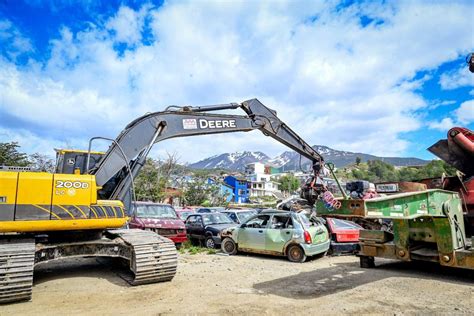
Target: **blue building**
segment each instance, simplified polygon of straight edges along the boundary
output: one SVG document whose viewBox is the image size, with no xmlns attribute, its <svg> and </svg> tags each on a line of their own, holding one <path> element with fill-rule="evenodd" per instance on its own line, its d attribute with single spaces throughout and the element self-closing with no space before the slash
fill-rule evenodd
<svg viewBox="0 0 474 316">
<path fill-rule="evenodd" d="M 229 185 L 226 183 L 218 183 L 219 185 L 220 193 L 221 195 L 226 197 L 226 202 L 231 202 L 234 198 L 234 192 L 233 187 Z M 208 178 L 208 184 L 216 184 L 216 182 L 214 179 L 210 178 Z"/>
<path fill-rule="evenodd" d="M 237 203 L 244 203 L 249 202 L 249 198 L 248 181 L 244 179 L 237 178 L 233 176 L 227 176 L 224 180 L 224 182 L 233 188 L 233 193 L 234 197 L 233 201 Z"/>
<path fill-rule="evenodd" d="M 226 197 L 226 202 L 231 202 L 234 198 L 233 187 L 225 183 L 220 183 L 220 194 Z"/>
</svg>

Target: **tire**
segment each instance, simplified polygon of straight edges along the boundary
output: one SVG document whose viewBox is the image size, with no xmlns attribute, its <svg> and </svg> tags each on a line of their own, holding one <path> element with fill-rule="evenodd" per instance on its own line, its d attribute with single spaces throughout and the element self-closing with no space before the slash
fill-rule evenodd
<svg viewBox="0 0 474 316">
<path fill-rule="evenodd" d="M 197 239 L 193 238 L 189 238 L 189 240 L 193 246 L 200 246 L 200 241 Z"/>
<path fill-rule="evenodd" d="M 216 245 L 212 237 L 210 236 L 208 237 L 206 237 L 205 242 L 205 247 L 211 249 L 215 249 L 216 247 Z"/>
<path fill-rule="evenodd" d="M 306 258 L 306 256 L 302 248 L 298 245 L 291 245 L 287 250 L 287 257 L 289 261 L 294 262 L 298 262 L 300 263 L 305 262 Z"/>
<path fill-rule="evenodd" d="M 225 253 L 230 255 L 234 255 L 237 254 L 237 245 L 234 241 L 234 240 L 228 237 L 225 237 L 221 244 L 221 250 Z"/>
<path fill-rule="evenodd" d="M 360 267 L 363 268 L 374 268 L 375 266 L 375 262 L 374 257 L 364 256 L 360 256 Z"/>
</svg>

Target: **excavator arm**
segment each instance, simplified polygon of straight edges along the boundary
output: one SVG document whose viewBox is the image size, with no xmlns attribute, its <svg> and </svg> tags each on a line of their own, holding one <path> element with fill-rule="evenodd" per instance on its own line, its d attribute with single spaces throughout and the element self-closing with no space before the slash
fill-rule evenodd
<svg viewBox="0 0 474 316">
<path fill-rule="evenodd" d="M 147 156 L 152 147 L 156 143 L 169 138 L 237 132 L 246 132 L 259 129 L 264 135 L 269 136 L 299 153 L 313 162 L 314 177 L 318 176 L 324 164 L 324 158 L 318 153 L 289 127 L 277 117 L 276 112 L 268 108 L 255 98 L 239 104 L 235 103 L 193 107 L 169 107 L 164 111 L 147 114 L 131 122 L 121 133 L 113 143 L 99 163 L 90 173 L 96 176 L 97 185 L 103 187 L 100 193 L 102 198 L 126 200 L 129 193 L 132 182 L 145 162 Z M 247 115 L 212 114 L 208 112 L 235 109 L 241 108 Z"/>
</svg>

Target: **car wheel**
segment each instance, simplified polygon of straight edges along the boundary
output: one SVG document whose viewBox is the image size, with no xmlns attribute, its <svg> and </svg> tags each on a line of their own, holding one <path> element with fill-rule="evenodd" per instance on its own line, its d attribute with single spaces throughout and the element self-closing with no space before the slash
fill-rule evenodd
<svg viewBox="0 0 474 316">
<path fill-rule="evenodd" d="M 374 268 L 375 266 L 375 264 L 374 257 L 364 256 L 360 256 L 360 267 L 363 268 Z"/>
<path fill-rule="evenodd" d="M 224 253 L 231 255 L 235 255 L 237 252 L 237 246 L 233 239 L 232 239 L 228 237 L 222 241 L 221 248 Z"/>
<path fill-rule="evenodd" d="M 196 246 L 200 246 L 200 243 L 198 239 L 194 238 L 189 238 L 189 240 L 191 243 L 191 245 Z"/>
<path fill-rule="evenodd" d="M 305 261 L 306 260 L 306 256 L 302 248 L 298 245 L 292 245 L 288 248 L 287 252 L 287 256 L 289 261 L 294 262 L 299 262 L 301 263 Z"/>
<path fill-rule="evenodd" d="M 205 244 L 206 248 L 213 249 L 215 249 L 216 245 L 212 237 L 207 237 L 205 241 Z"/>
</svg>

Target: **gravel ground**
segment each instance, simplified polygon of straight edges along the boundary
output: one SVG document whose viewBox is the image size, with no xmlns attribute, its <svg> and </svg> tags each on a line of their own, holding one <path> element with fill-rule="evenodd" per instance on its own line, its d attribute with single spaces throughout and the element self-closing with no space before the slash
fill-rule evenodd
<svg viewBox="0 0 474 316">
<path fill-rule="evenodd" d="M 376 269 L 360 269 L 357 257 L 348 256 L 319 258 L 302 264 L 289 263 L 285 258 L 254 255 L 227 256 L 220 254 L 180 254 L 178 272 L 172 282 L 132 287 L 116 275 L 112 266 L 102 264 L 92 259 L 74 259 L 42 265 L 36 268 L 32 302 L 20 303 L 0 306 L 0 315 L 60 315 L 83 314 L 114 315 L 123 314 L 153 315 L 162 313 L 177 314 L 185 313 L 200 314 L 285 314 L 301 312 L 315 314 L 472 314 L 474 306 L 474 271 L 445 269 L 431 264 L 417 264 L 378 260 Z"/>
</svg>

